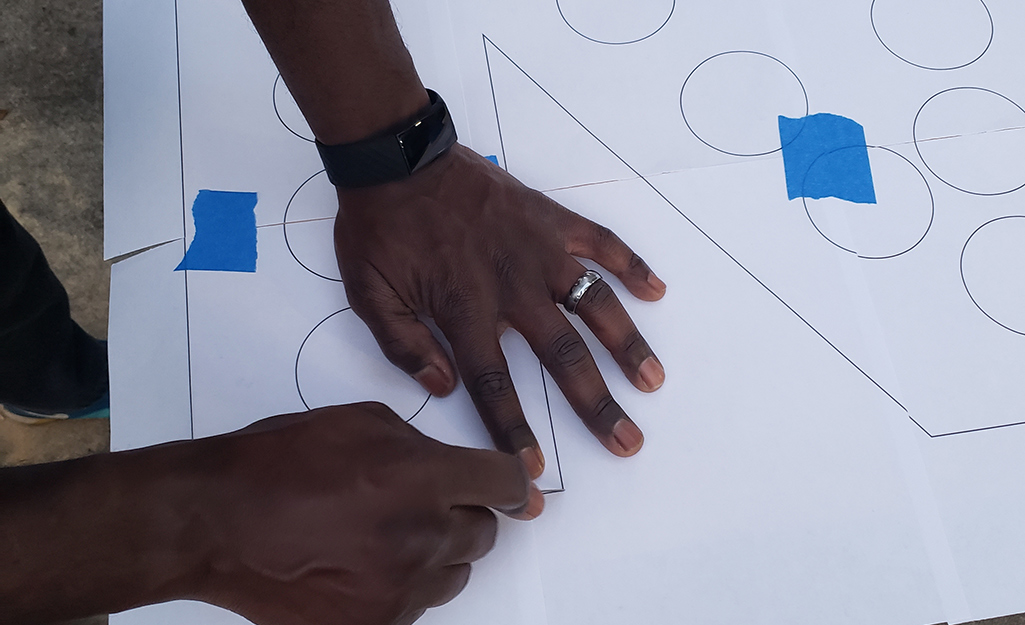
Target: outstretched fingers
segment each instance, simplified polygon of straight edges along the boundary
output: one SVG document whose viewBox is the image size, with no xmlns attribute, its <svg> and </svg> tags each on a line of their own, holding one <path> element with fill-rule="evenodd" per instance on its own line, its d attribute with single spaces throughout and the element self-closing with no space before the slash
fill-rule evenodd
<svg viewBox="0 0 1025 625">
<path fill-rule="evenodd" d="M 618 456 L 630 456 L 638 452 L 643 443 L 643 434 L 612 396 L 602 377 L 592 356 L 579 334 L 554 304 L 539 297 L 530 308 L 531 314 L 516 321 L 516 327 L 526 339 L 539 359 L 552 376 L 579 417 L 605 447 Z"/>
</svg>

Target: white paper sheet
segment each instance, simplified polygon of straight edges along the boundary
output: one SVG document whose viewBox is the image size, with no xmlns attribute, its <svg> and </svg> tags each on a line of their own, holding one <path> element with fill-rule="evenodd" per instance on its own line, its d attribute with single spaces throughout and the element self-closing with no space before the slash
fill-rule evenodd
<svg viewBox="0 0 1025 625">
<path fill-rule="evenodd" d="M 105 0 L 104 6 L 104 257 L 110 259 L 183 236 L 181 173 L 182 156 L 179 135 L 178 77 L 176 55 L 175 0 L 143 2 L 124 0 Z"/>
<path fill-rule="evenodd" d="M 518 335 L 503 339 L 524 407 L 550 461 L 543 487 L 563 489 L 529 530 L 513 524 L 462 598 L 428 615 L 427 622 L 592 623 L 644 622 L 955 623 L 1025 611 L 1020 595 L 1025 500 L 1020 483 L 1025 335 L 1021 192 L 1025 177 L 1025 98 L 1016 67 L 1025 54 L 1025 9 L 1010 0 L 862 0 L 828 4 L 803 0 L 687 4 L 665 0 L 523 0 L 516 2 L 396 2 L 396 17 L 426 84 L 445 94 L 463 141 L 570 208 L 615 229 L 670 285 L 664 302 L 636 303 L 609 277 L 668 370 L 667 385 L 652 397 L 630 388 L 601 346 L 591 343 L 612 390 L 648 435 L 644 452 L 628 462 L 609 457 L 579 423 Z M 186 208 L 200 189 L 256 191 L 259 257 L 257 274 L 169 273 L 179 241 L 116 266 L 112 326 L 115 425 L 122 447 L 182 436 L 180 409 L 159 429 L 137 413 L 145 388 L 177 393 L 173 406 L 189 405 L 189 433 L 199 436 L 232 430 L 264 416 L 328 403 L 382 398 L 428 434 L 456 444 L 488 444 L 465 393 L 425 404 L 419 387 L 389 366 L 346 307 L 331 255 L 332 196 L 301 118 L 237 3 L 181 0 L 145 24 L 159 34 L 141 57 L 150 67 L 180 67 L 181 139 L 169 131 L 173 102 L 165 72 L 156 88 L 140 80 L 134 65 L 108 58 L 108 111 L 141 111 L 151 97 L 167 128 L 137 165 L 126 161 L 126 147 L 140 132 L 134 122 L 108 116 L 108 195 L 121 210 L 108 216 L 108 252 L 194 233 Z M 788 200 L 776 118 L 822 112 L 844 115 L 864 126 L 878 204 L 856 205 L 837 200 Z M 165 174 L 153 205 L 160 228 L 140 228 L 130 177 L 172 155 L 180 162 L 178 187 Z M 175 355 L 148 378 L 138 371 L 159 347 L 145 332 L 155 324 L 167 329 Z M 109 36 L 129 46 L 131 6 L 107 2 Z M 123 623 L 155 622 L 178 609 L 171 605 L 119 616 Z M 134 298 L 170 302 L 143 327 Z M 177 15 L 177 55 L 169 61 L 168 20 Z"/>
</svg>

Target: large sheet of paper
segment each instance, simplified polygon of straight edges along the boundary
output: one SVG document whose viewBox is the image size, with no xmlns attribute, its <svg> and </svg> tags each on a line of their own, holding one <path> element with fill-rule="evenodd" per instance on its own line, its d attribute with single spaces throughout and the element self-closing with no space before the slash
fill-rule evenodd
<svg viewBox="0 0 1025 625">
<path fill-rule="evenodd" d="M 499 545 L 456 603 L 427 613 L 425 622 L 553 623 L 684 622 L 953 624 L 1023 611 L 1025 494 L 1021 488 L 1025 359 L 1025 224 L 1019 204 L 1025 175 L 1025 93 L 1016 75 L 1024 50 L 1025 9 L 1010 0 L 725 1 L 705 4 L 579 0 L 394 2 L 397 20 L 425 83 L 446 96 L 464 142 L 564 205 L 617 231 L 670 285 L 662 303 L 639 303 L 609 277 L 667 369 L 667 385 L 650 397 L 631 388 L 596 340 L 590 343 L 615 395 L 647 434 L 644 451 L 629 461 L 612 458 L 587 434 L 518 334 L 502 338 L 524 408 L 550 462 L 540 486 L 552 491 L 544 517 L 529 525 L 505 523 Z M 366 399 L 383 400 L 424 432 L 453 444 L 487 446 L 487 438 L 464 391 L 437 401 L 387 363 L 347 305 L 331 250 L 333 196 L 311 144 L 312 136 L 238 3 L 165 0 L 141 16 L 134 2 L 106 3 L 108 134 L 108 256 L 171 242 L 114 265 L 111 307 L 113 441 L 119 449 L 229 431 L 271 414 Z M 189 206 L 206 189 L 255 192 L 259 258 L 255 274 L 174 271 L 195 231 Z M 184 602 L 127 613 L 114 622 L 238 622 L 237 616 Z M 863 128 L 862 143 L 816 144 L 821 122 Z M 164 130 L 134 160 L 130 155 L 148 110 Z M 108 53 L 132 50 L 132 62 Z"/>
</svg>

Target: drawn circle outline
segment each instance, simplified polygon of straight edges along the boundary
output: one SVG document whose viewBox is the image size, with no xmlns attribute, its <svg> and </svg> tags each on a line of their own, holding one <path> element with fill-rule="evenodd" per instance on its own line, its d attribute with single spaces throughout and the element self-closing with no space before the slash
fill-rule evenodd
<svg viewBox="0 0 1025 625">
<path fill-rule="evenodd" d="M 916 151 L 926 168 L 939 180 L 948 186 L 958 191 L 971 195 L 986 197 L 1005 195 L 1015 192 L 1025 187 L 1025 181 L 1013 189 L 997 192 L 977 192 L 962 188 L 946 180 L 934 171 L 922 153 L 919 143 L 917 128 L 919 119 L 922 113 L 932 100 L 946 93 L 963 90 L 982 91 L 1006 100 L 1025 115 L 1025 109 L 1021 106 L 1006 96 L 993 90 L 981 87 L 962 86 L 945 89 L 931 96 L 921 107 L 915 117 L 913 128 L 913 140 Z"/>
<path fill-rule="evenodd" d="M 276 97 L 279 84 L 284 82 L 279 72 L 274 82 L 272 90 L 272 103 L 276 117 L 286 130 L 295 136 L 304 141 L 311 143 L 315 143 L 315 141 L 304 136 L 293 130 L 283 118 L 278 108 Z"/>
<path fill-rule="evenodd" d="M 313 410 L 310 406 L 303 395 L 299 379 L 299 364 L 303 350 L 309 340 L 320 326 L 327 322 L 331 319 L 338 315 L 352 310 L 350 306 L 331 314 L 316 324 L 303 340 L 297 353 L 294 369 L 294 377 L 297 391 L 299 395 L 300 399 L 307 410 Z M 412 416 L 403 420 L 407 423 L 410 422 L 423 411 L 432 396 L 428 393 L 427 397 L 422 404 Z"/>
<path fill-rule="evenodd" d="M 755 157 L 767 155 L 782 151 L 784 146 L 763 152 L 753 153 L 736 153 L 716 147 L 701 137 L 693 128 L 687 118 L 683 103 L 683 97 L 688 83 L 697 71 L 705 64 L 715 59 L 726 55 L 737 54 L 751 54 L 764 57 L 776 62 L 786 69 L 795 79 L 801 88 L 805 103 L 805 109 L 804 118 L 810 114 L 810 104 L 807 91 L 799 76 L 786 63 L 775 57 L 765 53 L 748 50 L 734 50 L 719 53 L 707 58 L 696 66 L 688 75 L 684 82 L 680 92 L 680 108 L 683 119 L 688 129 L 700 142 L 718 152 L 732 156 L 743 157 Z M 800 135 L 799 131 L 791 141 L 791 143 Z"/>
<path fill-rule="evenodd" d="M 859 258 L 867 260 L 884 260 L 898 257 L 915 249 L 925 238 L 931 230 L 935 217 L 935 198 L 927 179 L 922 171 L 911 161 L 897 152 L 887 147 L 869 145 L 864 147 L 871 149 L 880 149 L 895 155 L 902 159 L 916 171 L 921 178 L 929 194 L 931 208 L 929 223 L 920 238 L 908 248 L 900 252 L 881 256 L 870 256 L 858 254 L 858 252 L 845 247 L 834 241 L 821 230 L 811 215 L 807 202 L 808 198 L 802 195 L 802 201 L 808 219 L 817 232 L 827 241 L 836 247 L 846 252 L 853 254 Z M 805 175 L 805 182 L 814 165 L 821 159 L 836 152 L 849 149 L 855 149 L 862 146 L 847 146 L 835 149 L 821 155 L 813 161 Z"/>
<path fill-rule="evenodd" d="M 326 169 L 321 170 L 307 178 L 291 196 L 285 210 L 283 218 L 282 228 L 286 246 L 290 254 L 302 267 L 311 273 L 321 278 L 334 282 L 343 283 L 342 278 L 335 278 L 324 275 L 306 265 L 298 256 L 292 248 L 291 244 L 288 237 L 288 213 L 295 198 L 304 187 L 315 178 L 321 174 L 325 173 Z"/>
<path fill-rule="evenodd" d="M 989 220 L 977 228 L 969 237 L 963 247 L 961 254 L 959 263 L 963 286 L 972 302 L 985 316 L 998 325 L 1009 331 L 1025 337 L 1025 331 L 1016 330 L 1005 324 L 999 321 L 987 312 L 979 303 L 972 294 L 967 282 L 964 271 L 964 264 L 965 254 L 973 238 L 981 231 L 988 226 L 996 222 L 1009 219 L 1025 219 L 1025 215 L 1007 215 Z"/>
<path fill-rule="evenodd" d="M 561 0 L 556 0 L 557 8 L 563 20 L 570 29 L 583 38 L 598 44 L 609 45 L 627 45 L 637 43 L 652 37 L 662 30 L 668 23 L 674 15 L 677 0 L 674 0 L 669 14 L 660 26 L 656 30 L 649 34 L 634 40 L 616 42 L 600 40 L 586 35 L 572 25 L 564 13 L 561 6 Z"/>
<path fill-rule="evenodd" d="M 989 50 L 992 45 L 995 34 L 995 25 L 990 11 L 984 0 L 978 0 L 986 11 L 990 26 L 990 37 L 983 51 L 975 58 L 963 64 L 949 67 L 931 67 L 913 62 L 905 58 L 898 54 L 884 42 L 876 26 L 874 11 L 877 0 L 873 0 L 870 9 L 870 19 L 874 33 L 881 45 L 894 56 L 900 60 L 908 64 L 918 68 L 930 71 L 950 71 L 964 68 L 980 60 Z"/>
</svg>

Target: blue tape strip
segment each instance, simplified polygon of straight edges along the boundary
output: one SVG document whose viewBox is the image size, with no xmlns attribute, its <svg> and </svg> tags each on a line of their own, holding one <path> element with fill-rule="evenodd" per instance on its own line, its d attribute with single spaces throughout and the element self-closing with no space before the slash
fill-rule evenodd
<svg viewBox="0 0 1025 625">
<path fill-rule="evenodd" d="M 496 155 L 490 155 L 485 157 L 485 158 L 493 163 L 497 166 L 500 164 Z"/>
<path fill-rule="evenodd" d="M 192 212 L 195 225 L 195 235 L 183 259 L 175 270 L 191 270 L 245 272 L 255 272 L 257 257 L 257 234 L 255 208 L 257 201 L 257 193 L 201 190 L 193 203 Z"/>
<path fill-rule="evenodd" d="M 833 197 L 855 203 L 876 204 L 876 199 L 864 128 L 853 120 L 833 114 L 821 113 L 796 119 L 779 116 L 779 129 L 783 155 L 788 196 L 791 200 L 802 197 L 813 199 Z"/>
</svg>

